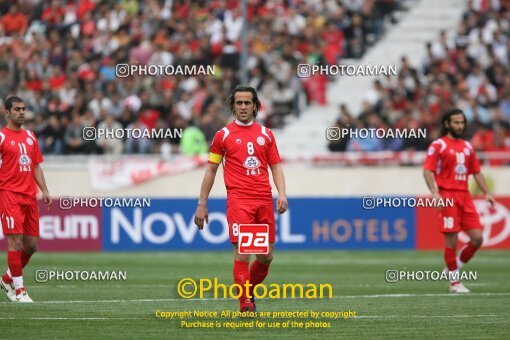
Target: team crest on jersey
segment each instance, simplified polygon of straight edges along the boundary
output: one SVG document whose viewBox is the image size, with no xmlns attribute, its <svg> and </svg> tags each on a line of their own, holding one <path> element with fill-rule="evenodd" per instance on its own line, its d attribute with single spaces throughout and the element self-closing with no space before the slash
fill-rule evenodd
<svg viewBox="0 0 510 340">
<path fill-rule="evenodd" d="M 462 175 L 467 174 L 467 169 L 465 165 L 463 164 L 457 164 L 455 168 L 455 173 L 458 174 Z"/>
<path fill-rule="evenodd" d="M 450 149 L 449 152 L 450 154 L 454 154 L 454 150 L 452 149 Z"/>
<path fill-rule="evenodd" d="M 261 163 L 260 162 L 256 156 L 248 156 L 245 161 L 244 164 L 245 168 L 251 169 L 255 169 L 259 167 Z"/>
<path fill-rule="evenodd" d="M 241 142 L 241 139 L 237 138 L 239 139 L 236 139 L 236 143 L 239 144 L 241 144 L 242 140 Z"/>
<path fill-rule="evenodd" d="M 262 146 L 265 144 L 265 139 L 261 136 L 257 137 L 257 140 L 256 140 L 259 145 Z"/>
<path fill-rule="evenodd" d="M 435 152 L 435 148 L 431 146 L 430 146 L 427 153 L 429 155 L 433 155 Z"/>
<path fill-rule="evenodd" d="M 22 154 L 19 159 L 19 164 L 23 166 L 26 166 L 31 164 L 31 160 L 29 156 L 25 154 Z"/>
<path fill-rule="evenodd" d="M 14 146 L 16 143 L 13 141 L 11 141 L 11 146 Z"/>
<path fill-rule="evenodd" d="M 466 156 L 469 156 L 471 152 L 470 151 L 468 148 L 464 148 L 464 152 Z"/>
<path fill-rule="evenodd" d="M 31 138 L 27 138 L 26 141 L 28 145 L 33 145 L 33 140 Z"/>
</svg>

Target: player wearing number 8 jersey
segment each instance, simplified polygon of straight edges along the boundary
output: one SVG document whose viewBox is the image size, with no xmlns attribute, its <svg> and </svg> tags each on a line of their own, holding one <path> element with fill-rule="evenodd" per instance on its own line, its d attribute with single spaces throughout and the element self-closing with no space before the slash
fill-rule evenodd
<svg viewBox="0 0 510 340">
<path fill-rule="evenodd" d="M 468 190 L 468 178 L 472 173 L 477 184 L 483 192 L 486 198 L 492 206 L 495 202 L 493 197 L 488 194 L 488 189 L 477 158 L 472 146 L 463 137 L 466 127 L 466 117 L 460 109 L 452 109 L 444 113 L 441 121 L 442 125 L 442 138 L 432 142 L 428 149 L 426 160 L 424 164 L 424 174 L 425 180 L 434 198 L 453 199 L 454 207 L 448 207 L 440 209 L 440 230 L 445 238 L 444 259 L 451 278 L 450 291 L 457 293 L 465 293 L 469 292 L 459 280 L 458 270 L 473 257 L 483 241 L 480 220 Z M 457 236 L 459 231 L 463 231 L 469 236 L 470 240 L 460 251 L 458 257 L 456 256 L 457 242 Z"/>
<path fill-rule="evenodd" d="M 286 196 L 284 176 L 274 136 L 270 130 L 254 122 L 261 105 L 256 92 L 252 87 L 244 86 L 237 86 L 229 99 L 229 105 L 236 120 L 216 133 L 210 149 L 209 161 L 201 188 L 198 205 L 195 216 L 195 222 L 200 230 L 208 220 L 207 201 L 219 164 L 223 164 L 225 185 L 227 190 L 227 220 L 229 227 L 230 240 L 233 244 L 234 258 L 234 281 L 243 287 L 247 280 L 254 286 L 262 282 L 268 274 L 269 266 L 272 260 L 275 238 L 275 223 L 274 210 L 268 168 L 270 168 L 272 173 L 274 182 L 279 194 L 277 201 L 277 211 L 281 214 L 287 210 L 288 205 Z M 256 260 L 249 266 L 250 254 L 238 254 L 238 224 L 267 224 L 269 228 L 269 254 L 256 254 Z M 255 307 L 252 291 L 248 292 L 242 291 L 240 299 L 240 311 L 254 311 Z"/>
</svg>

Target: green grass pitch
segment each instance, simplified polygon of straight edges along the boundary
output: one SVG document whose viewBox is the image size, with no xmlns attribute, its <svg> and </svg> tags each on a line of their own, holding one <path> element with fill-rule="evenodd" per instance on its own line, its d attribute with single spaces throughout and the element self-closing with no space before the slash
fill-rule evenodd
<svg viewBox="0 0 510 340">
<path fill-rule="evenodd" d="M 32 304 L 12 304 L 4 296 L 0 303 L 0 338 L 164 338 L 235 339 L 267 337 L 274 338 L 422 338 L 508 338 L 510 333 L 510 251 L 480 251 L 465 269 L 477 272 L 477 280 L 464 283 L 472 292 L 464 295 L 448 294 L 448 283 L 424 281 L 389 283 L 385 282 L 385 271 L 389 269 L 410 270 L 443 270 L 442 254 L 438 252 L 396 251 L 349 252 L 343 251 L 303 252 L 277 252 L 266 283 L 331 283 L 334 290 L 333 299 L 263 299 L 257 301 L 258 311 L 336 311 L 349 310 L 357 312 L 358 317 L 334 320 L 318 319 L 330 322 L 331 327 L 326 329 L 279 328 L 227 329 L 191 329 L 181 328 L 179 319 L 163 319 L 155 317 L 155 311 L 187 311 L 200 310 L 217 311 L 238 309 L 237 300 L 187 300 L 179 298 L 176 289 L 177 282 L 183 278 L 218 278 L 221 283 L 232 283 L 232 254 L 227 252 L 86 253 L 37 253 L 24 272 L 27 290 L 36 303 Z M 126 270 L 128 280 L 107 282 L 87 281 L 54 281 L 43 283 L 35 283 L 35 273 L 37 269 L 74 270 Z M 212 321 L 250 321 L 250 319 L 214 319 Z M 259 319 L 266 322 L 276 320 Z"/>
</svg>

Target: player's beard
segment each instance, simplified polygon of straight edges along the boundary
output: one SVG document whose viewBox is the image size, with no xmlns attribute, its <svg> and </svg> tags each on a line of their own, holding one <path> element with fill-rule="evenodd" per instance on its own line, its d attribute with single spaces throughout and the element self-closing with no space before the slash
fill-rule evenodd
<svg viewBox="0 0 510 340">
<path fill-rule="evenodd" d="M 465 130 L 465 128 L 461 130 L 456 130 L 452 128 L 448 128 L 449 132 L 454 138 L 459 139 L 463 138 Z"/>
</svg>

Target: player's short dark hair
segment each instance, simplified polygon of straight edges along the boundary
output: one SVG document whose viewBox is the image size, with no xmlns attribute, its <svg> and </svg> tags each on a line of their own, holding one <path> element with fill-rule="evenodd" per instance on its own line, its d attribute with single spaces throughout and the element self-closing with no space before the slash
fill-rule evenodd
<svg viewBox="0 0 510 340">
<path fill-rule="evenodd" d="M 252 93 L 254 106 L 254 117 L 255 119 L 258 113 L 258 112 L 261 108 L 261 103 L 258 97 L 258 95 L 256 91 L 253 87 L 245 85 L 238 85 L 232 92 L 228 100 L 229 106 L 231 110 L 232 114 L 234 114 L 235 98 L 235 94 L 238 92 L 248 92 Z"/>
<path fill-rule="evenodd" d="M 16 96 L 10 96 L 12 97 L 8 97 L 5 102 L 5 107 L 9 112 L 13 106 L 13 103 L 24 103 L 24 101 L 20 98 Z"/>
<path fill-rule="evenodd" d="M 461 110 L 457 108 L 453 108 L 444 112 L 441 119 L 441 136 L 445 136 L 448 132 L 448 128 L 446 126 L 446 122 L 450 123 L 451 117 L 458 114 L 462 115 L 464 120 L 465 126 L 467 126 L 467 120 L 465 115 L 462 110 Z"/>
</svg>

